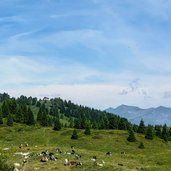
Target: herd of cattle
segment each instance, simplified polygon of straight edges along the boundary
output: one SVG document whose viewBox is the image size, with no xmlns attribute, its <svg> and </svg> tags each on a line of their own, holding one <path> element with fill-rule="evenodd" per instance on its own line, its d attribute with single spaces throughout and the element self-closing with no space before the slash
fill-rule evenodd
<svg viewBox="0 0 171 171">
<path fill-rule="evenodd" d="M 26 151 L 24 152 L 17 152 L 13 155 L 18 156 L 22 156 L 23 160 L 23 161 L 22 165 L 24 166 L 28 161 L 33 156 L 39 159 L 41 163 L 42 162 L 54 161 L 58 160 L 58 157 L 56 156 L 63 155 L 67 156 L 69 157 L 64 159 L 64 166 L 72 166 L 79 167 L 83 165 L 83 163 L 78 159 L 81 159 L 82 156 L 80 155 L 74 147 L 75 146 L 71 146 L 69 150 L 65 152 L 60 149 L 62 148 L 57 147 L 55 150 L 55 154 L 52 152 L 47 151 L 49 150 L 42 151 L 41 153 L 37 153 L 33 155 L 34 154 L 30 153 L 30 149 L 28 144 L 22 145 L 24 144 L 20 144 L 19 147 L 20 151 Z M 97 156 L 92 156 L 90 159 L 93 165 L 96 166 L 103 167 L 105 163 L 103 160 L 99 160 L 102 162 L 97 162 Z M 14 163 L 14 170 L 12 171 L 19 171 L 19 168 L 22 166 L 18 163 Z M 113 154 L 110 152 L 106 152 L 105 156 L 110 156 Z M 73 160 L 69 160 L 68 158 L 71 158 L 69 155 L 72 156 Z"/>
</svg>

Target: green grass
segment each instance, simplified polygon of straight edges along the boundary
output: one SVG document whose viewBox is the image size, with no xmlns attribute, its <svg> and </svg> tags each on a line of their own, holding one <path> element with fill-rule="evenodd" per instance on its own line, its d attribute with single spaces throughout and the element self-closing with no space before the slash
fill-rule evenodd
<svg viewBox="0 0 171 171">
<path fill-rule="evenodd" d="M 127 135 L 127 131 L 109 130 L 92 130 L 92 135 L 86 137 L 83 133 L 84 130 L 78 130 L 79 140 L 72 140 L 70 139 L 73 129 L 64 129 L 60 131 L 53 131 L 52 128 L 43 128 L 39 126 L 33 127 L 26 126 L 15 124 L 14 127 L 0 127 L 0 151 L 1 155 L 6 156 L 8 160 L 8 164 L 11 165 L 16 162 L 22 164 L 23 158 L 19 156 L 14 156 L 14 152 L 27 151 L 26 147 L 21 150 L 20 151 L 18 147 L 20 143 L 28 143 L 32 157 L 28 161 L 25 166 L 20 169 L 23 171 L 32 171 L 36 170 L 43 171 L 53 171 L 57 170 L 62 171 L 78 170 L 89 171 L 98 171 L 96 170 L 105 171 L 138 171 L 136 170 L 145 171 L 167 171 L 171 170 L 171 142 L 165 143 L 160 139 L 156 138 L 153 140 L 146 140 L 143 135 L 136 134 L 137 142 L 133 143 L 126 142 Z M 63 166 L 64 159 L 67 158 L 74 160 L 74 155 L 59 154 L 61 155 L 54 154 L 59 158 L 57 161 L 50 161 L 46 163 L 41 163 L 40 158 L 35 156 L 36 153 L 40 153 L 44 150 L 48 150 L 51 152 L 55 152 L 55 147 L 60 147 L 64 151 L 70 151 L 71 144 L 75 146 L 77 152 L 82 155 L 81 161 L 83 164 L 83 166 L 79 168 L 67 166 Z M 93 155 L 97 156 L 97 162 L 105 161 L 104 167 L 94 166 L 90 159 Z M 138 147 L 141 140 L 144 143 L 145 149 L 139 149 Z M 112 156 L 108 156 L 104 155 L 109 151 L 112 151 Z M 125 151 L 125 155 L 121 155 L 121 151 Z M 9 148 L 9 150 L 5 151 L 2 149 Z M 124 166 L 120 166 L 121 163 Z"/>
</svg>

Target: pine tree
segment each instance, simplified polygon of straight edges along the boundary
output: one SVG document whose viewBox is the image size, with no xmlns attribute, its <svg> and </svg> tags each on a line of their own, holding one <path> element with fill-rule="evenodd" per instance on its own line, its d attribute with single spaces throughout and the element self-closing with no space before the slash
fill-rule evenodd
<svg viewBox="0 0 171 171">
<path fill-rule="evenodd" d="M 137 132 L 140 133 L 144 134 L 146 130 L 145 125 L 143 120 L 141 120 L 138 128 Z"/>
<path fill-rule="evenodd" d="M 56 131 L 61 130 L 61 125 L 59 117 L 59 116 L 58 114 L 55 118 L 54 126 L 55 127 L 52 129 Z"/>
<path fill-rule="evenodd" d="M 40 122 L 41 125 L 47 127 L 45 126 L 49 126 L 48 119 L 48 115 L 45 113 L 43 113 L 42 118 Z"/>
<path fill-rule="evenodd" d="M 1 108 L 0 109 L 0 125 L 4 124 L 3 123 L 3 120 Z"/>
<path fill-rule="evenodd" d="M 26 124 L 29 125 L 34 125 L 35 124 L 33 112 L 31 110 L 29 106 L 27 113 L 27 119 Z"/>
<path fill-rule="evenodd" d="M 167 126 L 166 123 L 163 127 L 161 137 L 166 143 L 168 140 L 169 135 L 168 134 Z"/>
<path fill-rule="evenodd" d="M 129 142 L 135 142 L 136 140 L 133 129 L 131 127 L 128 132 L 129 132 L 129 135 L 127 139 Z"/>
<path fill-rule="evenodd" d="M 2 105 L 2 114 L 4 118 L 5 116 L 5 118 L 10 114 L 9 105 L 8 101 L 4 101 Z"/>
<path fill-rule="evenodd" d="M 23 123 L 23 116 L 21 107 L 19 106 L 16 113 L 15 118 L 15 122 L 19 123 Z"/>
<path fill-rule="evenodd" d="M 81 124 L 79 119 L 75 119 L 74 122 L 74 128 L 79 129 L 80 129 L 81 125 L 80 127 Z"/>
<path fill-rule="evenodd" d="M 9 126 L 13 126 L 13 118 L 11 114 L 9 114 L 7 118 L 7 125 Z"/>
<path fill-rule="evenodd" d="M 169 133 L 170 138 L 171 136 L 171 128 L 170 126 Z"/>
<path fill-rule="evenodd" d="M 133 131 L 136 132 L 137 132 L 138 128 L 138 125 L 134 124 L 133 127 Z"/>
<path fill-rule="evenodd" d="M 143 149 L 145 148 L 143 142 L 140 142 L 140 146 L 139 144 L 138 148 Z"/>
<path fill-rule="evenodd" d="M 24 103 L 21 107 L 23 116 L 23 123 L 27 124 L 25 123 L 27 123 L 28 117 L 27 113 L 28 109 L 26 105 Z"/>
<path fill-rule="evenodd" d="M 84 132 L 85 135 L 91 135 L 90 127 L 91 126 L 87 125 Z"/>
<path fill-rule="evenodd" d="M 121 118 L 118 125 L 118 129 L 121 130 L 126 130 L 127 129 L 126 124 L 123 118 Z"/>
<path fill-rule="evenodd" d="M 73 128 L 74 126 L 74 121 L 71 117 L 69 120 L 69 128 Z"/>
<path fill-rule="evenodd" d="M 155 125 L 155 134 L 157 137 L 161 137 L 161 132 L 162 134 L 161 128 L 163 128 L 159 125 Z"/>
<path fill-rule="evenodd" d="M 152 140 L 154 136 L 153 133 L 153 127 L 150 125 L 148 125 L 146 133 L 145 138 L 148 139 Z"/>
<path fill-rule="evenodd" d="M 71 139 L 78 139 L 78 135 L 76 129 L 75 130 L 74 128 L 73 133 L 71 137 Z"/>
</svg>

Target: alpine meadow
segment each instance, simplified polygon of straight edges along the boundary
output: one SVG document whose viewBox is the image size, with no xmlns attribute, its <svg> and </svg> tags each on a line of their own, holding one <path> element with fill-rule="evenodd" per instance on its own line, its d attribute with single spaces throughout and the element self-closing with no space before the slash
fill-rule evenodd
<svg viewBox="0 0 171 171">
<path fill-rule="evenodd" d="M 0 171 L 171 171 L 171 61 L 171 1 L 166 0 L 50 0 L 0 0 L 0 7 L 0 139 Z"/>
</svg>

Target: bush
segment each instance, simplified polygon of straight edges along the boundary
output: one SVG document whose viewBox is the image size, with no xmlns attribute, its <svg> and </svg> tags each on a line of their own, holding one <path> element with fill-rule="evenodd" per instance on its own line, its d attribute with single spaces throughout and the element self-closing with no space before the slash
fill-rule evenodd
<svg viewBox="0 0 171 171">
<path fill-rule="evenodd" d="M 78 139 L 78 135 L 76 130 L 75 128 L 71 137 L 71 139 Z"/>
<path fill-rule="evenodd" d="M 143 149 L 145 148 L 143 142 L 141 142 L 139 146 L 138 147 L 138 148 Z"/>
</svg>

